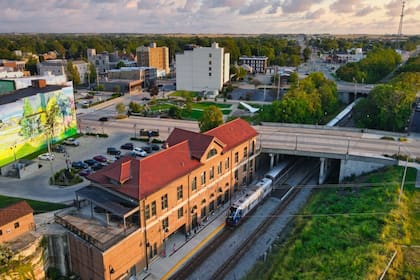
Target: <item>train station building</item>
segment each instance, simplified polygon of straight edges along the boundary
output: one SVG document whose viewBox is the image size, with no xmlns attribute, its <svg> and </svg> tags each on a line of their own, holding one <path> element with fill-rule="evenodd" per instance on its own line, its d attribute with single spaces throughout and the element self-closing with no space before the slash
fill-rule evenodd
<svg viewBox="0 0 420 280">
<path fill-rule="evenodd" d="M 256 158 L 260 150 L 257 146 L 257 132 L 244 120 L 236 119 L 204 133 L 199 133 L 175 128 L 166 140 L 167 148 L 145 158 L 139 159 L 128 156 L 122 158 L 88 177 L 92 181 L 90 186 L 80 189 L 76 193 L 75 207 L 57 213 L 55 219 L 68 230 L 69 251 L 71 263 L 71 270 L 85 279 L 125 279 L 138 274 L 149 266 L 155 257 L 166 255 L 169 248 L 168 240 L 175 235 L 182 235 L 186 238 L 193 238 L 195 230 L 217 210 L 231 201 L 233 194 L 251 181 L 255 175 Z"/>
</svg>

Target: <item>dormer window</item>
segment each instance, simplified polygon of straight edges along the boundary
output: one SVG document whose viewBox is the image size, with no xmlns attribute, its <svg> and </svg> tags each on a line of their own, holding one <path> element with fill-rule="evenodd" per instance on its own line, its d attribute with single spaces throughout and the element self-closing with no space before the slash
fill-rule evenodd
<svg viewBox="0 0 420 280">
<path fill-rule="evenodd" d="M 217 155 L 217 150 L 214 148 L 213 148 L 208 152 L 207 156 L 207 160 L 208 159 L 214 156 L 215 155 Z"/>
</svg>

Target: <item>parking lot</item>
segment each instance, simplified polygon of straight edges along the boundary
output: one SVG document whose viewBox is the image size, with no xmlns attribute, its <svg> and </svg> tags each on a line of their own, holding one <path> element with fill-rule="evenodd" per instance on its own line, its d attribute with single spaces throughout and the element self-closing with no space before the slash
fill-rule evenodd
<svg viewBox="0 0 420 280">
<path fill-rule="evenodd" d="M 0 176 L 0 194 L 8 196 L 52 202 L 63 202 L 68 203 L 72 202 L 75 197 L 75 190 L 88 185 L 89 181 L 85 179 L 83 182 L 75 186 L 67 187 L 49 186 L 49 179 L 53 173 L 66 167 L 66 159 L 71 162 L 78 161 L 82 161 L 90 159 L 97 155 L 103 155 L 111 162 L 116 158 L 106 153 L 108 147 L 114 147 L 121 151 L 123 155 L 129 150 L 121 150 L 120 146 L 128 142 L 132 142 L 135 147 L 142 147 L 147 145 L 147 143 L 134 141 L 129 141 L 133 134 L 122 132 L 112 134 L 107 138 L 102 138 L 91 136 L 83 136 L 79 138 L 80 146 L 65 146 L 68 157 L 63 153 L 59 153 L 53 152 L 54 156 L 54 160 L 50 161 L 46 160 L 34 159 L 35 163 L 40 165 L 40 168 L 26 178 L 20 179 Z"/>
</svg>

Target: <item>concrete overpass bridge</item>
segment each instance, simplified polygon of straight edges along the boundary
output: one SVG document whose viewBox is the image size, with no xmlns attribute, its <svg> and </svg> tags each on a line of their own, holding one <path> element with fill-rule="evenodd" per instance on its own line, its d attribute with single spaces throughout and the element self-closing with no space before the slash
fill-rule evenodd
<svg viewBox="0 0 420 280">
<path fill-rule="evenodd" d="M 320 158 L 321 160 L 319 179 L 319 183 L 323 182 L 327 176 L 331 168 L 332 164 L 339 164 L 339 181 L 342 181 L 344 178 L 374 170 L 387 165 L 395 165 L 400 162 L 396 159 L 392 158 L 393 155 L 404 155 L 413 158 L 420 158 L 420 139 L 409 138 L 406 142 L 398 141 L 399 137 L 405 137 L 405 135 L 388 133 L 380 131 L 351 129 L 339 127 L 332 127 L 301 125 L 273 124 L 266 124 L 262 126 L 254 126 L 260 134 L 259 140 L 261 144 L 262 152 L 270 155 L 270 165 L 274 164 L 280 155 L 288 155 L 314 157 Z M 394 141 L 390 140 L 380 139 L 384 136 L 394 137 Z"/>
</svg>

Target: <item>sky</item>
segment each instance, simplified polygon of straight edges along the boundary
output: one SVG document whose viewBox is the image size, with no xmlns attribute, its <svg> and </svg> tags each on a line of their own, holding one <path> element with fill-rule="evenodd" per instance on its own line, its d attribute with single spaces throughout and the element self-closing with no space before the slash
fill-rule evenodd
<svg viewBox="0 0 420 280">
<path fill-rule="evenodd" d="M 402 4 L 402 0 L 240 0 L 11 0 L 0 0 L 0 33 L 17 32 L 36 33 L 152 33 L 165 34 L 169 33 L 232 34 L 286 34 L 294 33 L 317 34 L 321 33 L 340 34 L 396 34 L 398 30 Z M 402 32 L 405 35 L 420 34 L 420 0 L 406 0 Z"/>
</svg>

